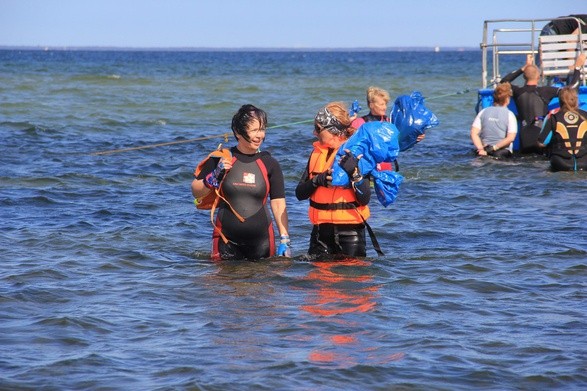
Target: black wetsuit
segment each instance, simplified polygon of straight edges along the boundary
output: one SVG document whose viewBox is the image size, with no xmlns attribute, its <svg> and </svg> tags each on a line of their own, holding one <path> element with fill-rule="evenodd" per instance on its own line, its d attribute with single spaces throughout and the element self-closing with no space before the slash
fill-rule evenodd
<svg viewBox="0 0 587 391">
<path fill-rule="evenodd" d="M 275 249 L 274 233 L 271 215 L 267 205 L 267 195 L 271 199 L 285 198 L 284 181 L 283 174 L 279 164 L 268 152 L 261 152 L 250 155 L 242 153 L 234 146 L 230 151 L 236 160 L 230 170 L 226 173 L 221 186 L 222 195 L 226 198 L 232 208 L 244 218 L 244 223 L 239 220 L 224 201 L 219 202 L 219 209 L 215 224 L 229 241 L 225 244 L 216 229 L 213 235 L 212 259 L 245 259 L 254 260 L 274 255 Z M 210 159 L 197 178 L 202 179 L 215 168 L 217 161 Z"/>
<path fill-rule="evenodd" d="M 389 118 L 388 117 L 384 115 L 384 116 L 375 115 L 370 112 L 369 114 L 361 117 L 365 122 L 372 122 L 376 121 L 385 122 L 389 122 Z"/>
<path fill-rule="evenodd" d="M 564 19 L 557 19 L 553 20 L 546 25 L 543 31 L 547 28 L 551 29 L 558 35 L 566 35 L 570 34 L 578 28 L 578 24 L 576 20 L 568 17 L 573 17 L 583 21 L 585 24 L 580 24 L 582 33 L 587 33 L 587 15 L 583 14 L 575 14 L 567 16 L 560 16 Z M 548 35 L 546 32 L 540 35 Z"/>
<path fill-rule="evenodd" d="M 548 118 L 543 129 L 538 138 L 538 141 L 543 144 L 548 144 L 548 149 L 552 171 L 564 171 L 587 170 L 587 112 L 578 109 L 578 113 L 566 111 L 566 112 L 559 111 Z"/>
<path fill-rule="evenodd" d="M 560 88 L 549 86 L 523 85 L 522 87 L 512 84 L 513 98 L 518 112 L 517 119 L 521 124 L 519 134 L 520 147 L 518 152 L 525 153 L 536 153 L 540 152 L 536 142 L 542 126 L 542 121 L 548 112 L 548 105 L 552 99 L 558 95 Z M 501 82 L 511 82 L 524 73 L 521 68 L 512 72 L 504 77 Z M 568 84 L 572 85 L 576 84 L 580 77 L 580 70 L 575 70 Z"/>
</svg>

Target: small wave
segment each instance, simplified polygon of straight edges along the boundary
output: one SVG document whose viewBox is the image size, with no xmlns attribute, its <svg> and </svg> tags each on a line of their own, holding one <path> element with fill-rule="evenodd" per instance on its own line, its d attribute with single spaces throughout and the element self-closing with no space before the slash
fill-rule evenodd
<svg viewBox="0 0 587 391">
<path fill-rule="evenodd" d="M 85 330 L 90 330 L 99 331 L 103 333 L 109 332 L 109 330 L 99 325 L 100 324 L 110 324 L 104 320 L 92 317 L 85 317 L 75 318 L 67 316 L 61 317 L 55 317 L 43 319 L 36 323 L 44 325 L 62 326 L 69 327 L 75 326 Z"/>
</svg>

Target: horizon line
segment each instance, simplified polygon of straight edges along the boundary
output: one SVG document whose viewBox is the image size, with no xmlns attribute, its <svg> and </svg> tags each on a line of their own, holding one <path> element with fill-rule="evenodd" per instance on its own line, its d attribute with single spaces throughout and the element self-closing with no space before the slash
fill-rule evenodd
<svg viewBox="0 0 587 391">
<path fill-rule="evenodd" d="M 442 46 L 438 45 L 432 46 L 401 46 L 379 47 L 353 47 L 349 48 L 341 47 L 245 47 L 195 47 L 189 46 L 181 47 L 177 46 L 163 47 L 118 46 L 77 46 L 55 45 L 0 45 L 0 50 L 37 50 L 42 51 L 93 50 L 100 51 L 115 50 L 138 51 L 409 51 L 464 51 L 479 50 L 479 47 L 467 46 Z"/>
</svg>

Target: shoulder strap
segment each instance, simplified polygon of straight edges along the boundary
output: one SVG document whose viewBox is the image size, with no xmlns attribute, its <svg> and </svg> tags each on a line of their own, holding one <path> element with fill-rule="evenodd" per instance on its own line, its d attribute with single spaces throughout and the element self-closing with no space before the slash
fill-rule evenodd
<svg viewBox="0 0 587 391">
<path fill-rule="evenodd" d="M 225 203 L 230 209 L 240 222 L 244 222 L 245 220 L 232 206 L 226 198 L 221 195 L 219 190 L 222 186 L 222 184 L 226 177 L 226 174 L 222 179 L 219 185 L 219 189 L 214 189 L 216 196 L 212 205 L 210 215 L 211 222 L 213 226 L 215 231 L 219 233 L 224 242 L 224 243 L 228 243 L 228 240 L 218 227 L 214 223 L 214 213 L 220 199 L 222 199 Z M 232 158 L 233 164 L 236 159 L 232 155 L 229 150 L 223 148 L 222 152 L 224 156 Z"/>
<path fill-rule="evenodd" d="M 540 99 L 544 104 L 548 106 L 549 101 L 548 103 L 541 95 L 540 95 L 537 89 L 535 89 L 534 92 Z"/>
<path fill-rule="evenodd" d="M 384 256 L 384 254 L 381 249 L 377 239 L 374 232 L 368 223 L 363 217 L 360 213 L 359 213 L 367 229 L 374 248 L 378 255 L 380 256 Z"/>
<path fill-rule="evenodd" d="M 222 199 L 225 203 L 228 206 L 239 221 L 244 222 L 245 219 L 233 208 L 226 198 L 221 195 L 219 189 L 214 189 L 215 197 L 212 205 L 210 209 L 210 220 L 213 227 L 214 227 L 214 231 L 218 232 L 225 244 L 228 240 L 214 222 L 214 215 L 220 199 Z M 207 160 L 211 158 L 218 158 L 216 159 L 227 158 L 232 159 L 234 163 L 235 159 L 229 149 L 222 148 L 222 144 L 219 144 L 218 148 L 210 153 L 198 166 L 196 169 L 196 175 L 197 175 Z M 223 182 L 226 176 L 220 181 L 220 188 Z"/>
<path fill-rule="evenodd" d="M 367 229 L 370 238 L 372 243 L 375 250 L 379 256 L 383 256 L 385 255 L 381 249 L 378 241 L 373 230 L 363 216 L 357 211 L 358 215 L 360 216 Z"/>
<path fill-rule="evenodd" d="M 221 231 L 214 223 L 214 213 L 220 199 L 222 199 L 231 210 L 240 222 L 244 222 L 245 220 L 230 204 L 220 193 L 218 189 L 214 189 L 217 195 L 211 208 L 210 217 L 211 222 L 214 228 L 214 231 L 218 232 L 224 242 L 224 243 L 228 243 L 228 239 L 226 237 Z"/>
</svg>

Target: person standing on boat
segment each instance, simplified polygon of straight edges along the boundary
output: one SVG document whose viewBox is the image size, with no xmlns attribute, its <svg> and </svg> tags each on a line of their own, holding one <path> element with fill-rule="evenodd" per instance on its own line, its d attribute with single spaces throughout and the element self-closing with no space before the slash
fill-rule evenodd
<svg viewBox="0 0 587 391">
<path fill-rule="evenodd" d="M 561 88 L 550 86 L 538 86 L 541 76 L 540 68 L 533 64 L 533 57 L 529 55 L 524 66 L 512 72 L 501 79 L 500 83 L 510 83 L 518 77 L 523 74 L 525 81 L 525 85 L 521 87 L 520 86 L 512 85 L 514 101 L 518 112 L 517 120 L 521 122 L 519 138 L 520 144 L 519 152 L 523 154 L 542 153 L 542 149 L 537 146 L 537 138 L 542 126 L 543 120 L 548 112 L 548 104 L 558 93 Z M 581 68 L 584 64 L 586 58 L 584 54 L 580 54 L 577 58 L 574 65 L 574 71 L 568 84 L 574 88 L 578 88 L 581 72 Z"/>
<path fill-rule="evenodd" d="M 384 89 L 375 86 L 371 86 L 367 89 L 366 98 L 367 104 L 370 111 L 367 115 L 353 119 L 351 126 L 356 129 L 357 129 L 366 122 L 376 121 L 387 122 L 391 122 L 391 119 L 386 115 L 390 98 L 389 92 Z M 417 142 L 422 141 L 425 137 L 425 133 L 417 136 Z"/>
<path fill-rule="evenodd" d="M 242 106 L 233 117 L 231 127 L 238 144 L 229 150 L 233 158 L 210 159 L 192 182 L 191 189 L 194 197 L 199 198 L 213 191 L 217 191 L 222 197 L 218 204 L 218 213 L 214 225 L 212 248 L 212 260 L 239 259 L 255 260 L 276 255 L 274 230 L 270 213 L 266 204 L 269 196 L 271 209 L 282 241 L 277 251 L 277 255 L 288 255 L 289 242 L 288 225 L 283 174 L 279 163 L 266 151 L 261 152 L 259 148 L 265 139 L 267 120 L 267 114 L 262 110 L 252 105 L 248 104 Z"/>
<path fill-rule="evenodd" d="M 476 117 L 472 125 L 470 133 L 471 139 L 479 156 L 486 156 L 488 155 L 500 158 L 512 157 L 512 144 L 516 137 L 518 125 L 514 114 L 507 107 L 510 101 L 512 94 L 512 89 L 510 83 L 504 83 L 497 86 L 494 92 L 494 105 L 481 110 Z"/>
<path fill-rule="evenodd" d="M 334 163 L 339 148 L 355 131 L 348 112 L 342 102 L 331 102 L 319 110 L 314 119 L 314 135 L 319 139 L 313 143 L 313 149 L 307 165 L 297 186 L 295 192 L 298 200 L 310 199 L 309 217 L 313 227 L 311 234 L 308 254 L 317 256 L 332 255 L 343 255 L 355 257 L 366 257 L 366 242 L 365 231 L 366 221 L 370 215 L 368 204 L 370 200 L 370 179 L 362 176 L 358 168 L 358 162 L 361 156 L 357 157 L 348 152 L 342 158 L 339 163 Z M 332 186 L 332 164 L 340 164 L 349 177 L 351 187 Z"/>
<path fill-rule="evenodd" d="M 568 35 L 572 34 L 577 35 L 580 29 L 583 34 L 587 33 L 587 14 L 573 14 L 571 15 L 558 17 L 558 18 L 551 21 L 544 26 L 540 34 L 541 36 L 550 35 Z"/>
<path fill-rule="evenodd" d="M 543 146 L 549 145 L 549 154 L 552 171 L 568 171 L 587 170 L 587 112 L 578 108 L 578 95 L 576 90 L 570 87 L 563 87 L 559 93 L 560 105 L 560 110 L 548 116 L 543 129 L 538 138 L 539 144 Z"/>
</svg>

